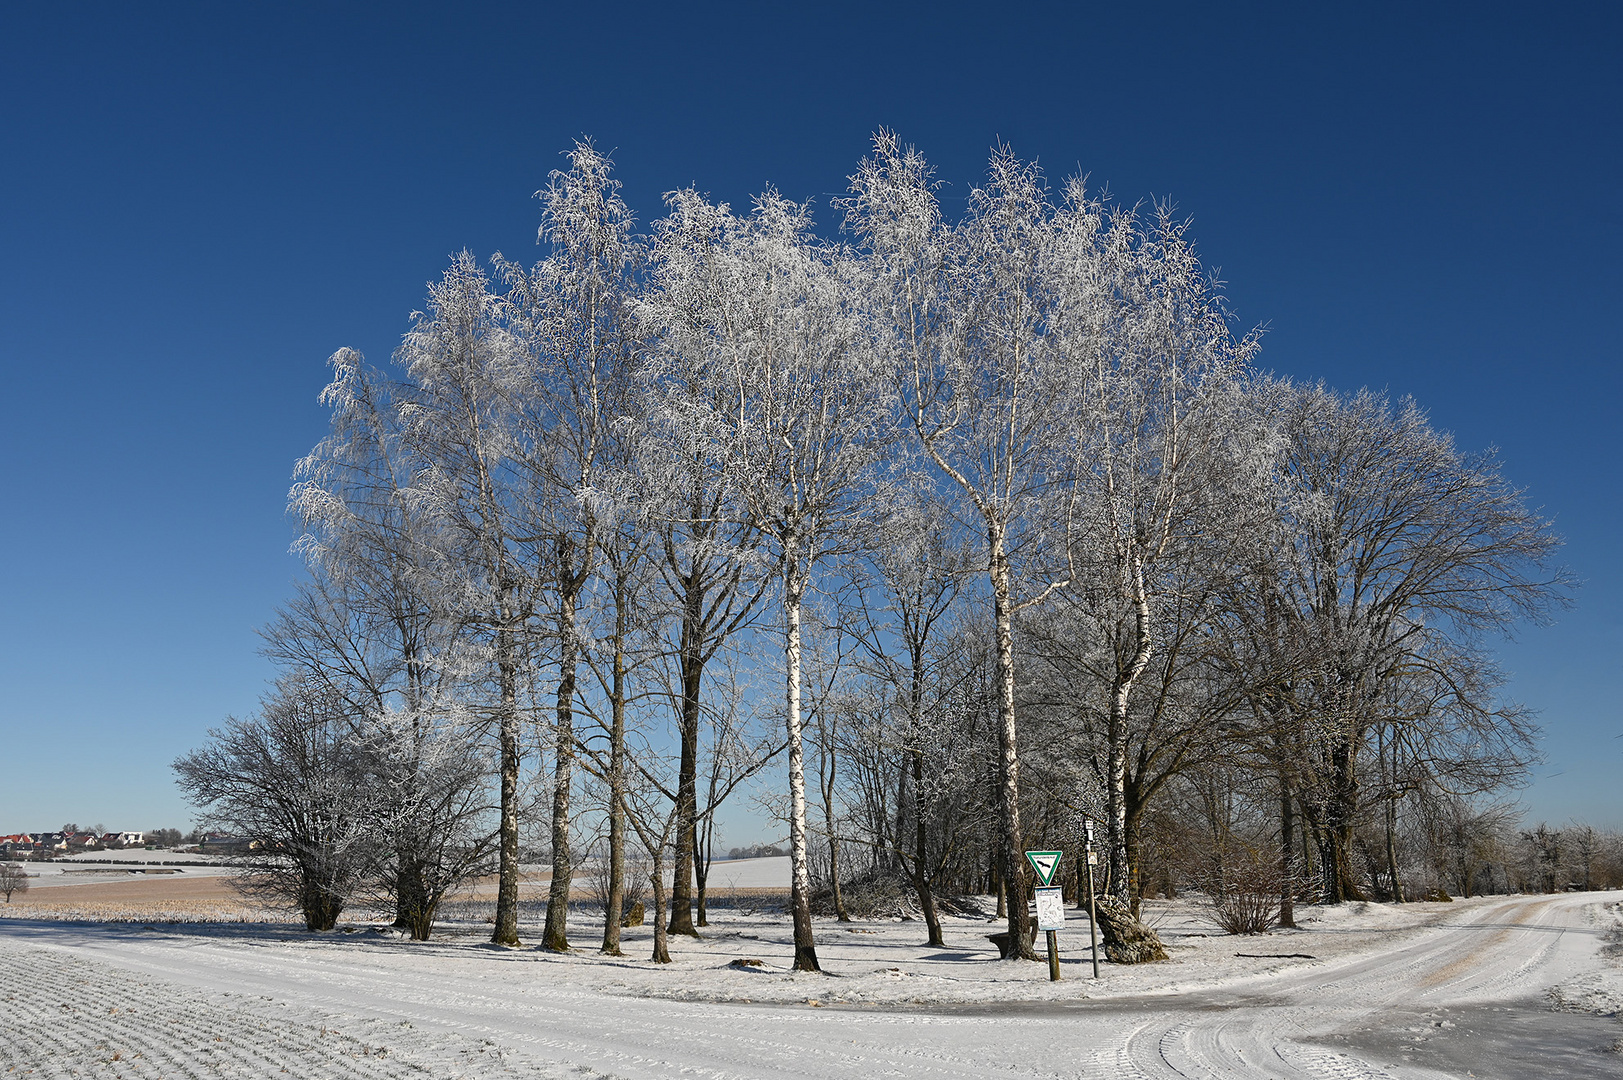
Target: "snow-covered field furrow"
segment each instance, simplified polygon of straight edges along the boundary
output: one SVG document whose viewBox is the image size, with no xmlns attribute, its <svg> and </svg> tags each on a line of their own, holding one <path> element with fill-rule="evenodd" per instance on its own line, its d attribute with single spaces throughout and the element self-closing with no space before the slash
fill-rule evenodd
<svg viewBox="0 0 1623 1080">
<path fill-rule="evenodd" d="M 441 942 L 414 945 L 371 933 L 309 936 L 285 928 L 167 927 L 0 920 L 0 962 L 8 973 L 0 1007 L 0 1066 L 15 1075 L 262 1077 L 565 1076 L 752 1078 L 911 1077 L 1070 1077 L 1414 1080 L 1464 1074 L 1422 1026 L 1451 1027 L 1448 1010 L 1491 1003 L 1538 1011 L 1547 989 L 1583 982 L 1585 1001 L 1606 1001 L 1611 968 L 1597 955 L 1603 933 L 1618 922 L 1598 917 L 1603 897 L 1502 898 L 1399 912 L 1374 907 L 1323 911 L 1321 928 L 1242 942 L 1190 932 L 1172 963 L 1129 969 L 1108 966 L 1100 984 L 1076 977 L 1084 967 L 1072 956 L 1066 983 L 1048 984 L 1039 965 L 997 964 L 973 949 L 986 924 L 963 921 L 942 953 L 917 946 L 917 925 L 871 923 L 848 935 L 825 923 L 825 961 L 844 978 L 729 968 L 741 949 L 772 959 L 785 943 L 772 918 L 716 926 L 705 941 L 677 943 L 679 964 L 658 969 L 643 960 L 502 950 L 478 942 L 475 928 Z M 1623 1076 L 1623 1055 L 1576 1056 L 1597 1076 Z M 1249 951 L 1272 953 L 1266 978 L 1227 956 Z M 1384 1024 L 1398 1033 L 1385 1042 L 1356 1041 Z M 1321 958 L 1298 963 L 1279 955 L 1301 949 Z M 776 1004 L 744 1004 L 746 993 L 776 998 Z M 885 994 L 929 994 L 926 1006 Z M 819 1007 L 843 1001 L 875 1003 L 858 1008 Z M 670 1000 L 672 985 L 700 1000 Z M 1614 1022 L 1572 1017 L 1610 1032 Z"/>
<path fill-rule="evenodd" d="M 273 997 L 204 989 L 152 978 L 108 963 L 0 937 L 0 960 L 7 988 L 0 995 L 0 1070 L 7 1076 L 149 1078 L 264 1077 L 285 1075 L 353 1080 L 378 1078 L 591 1077 L 591 1071 L 527 1059 L 511 1062 L 500 1045 L 437 1030 L 417 1030 L 407 1021 L 333 1015 L 284 996 Z"/>
</svg>

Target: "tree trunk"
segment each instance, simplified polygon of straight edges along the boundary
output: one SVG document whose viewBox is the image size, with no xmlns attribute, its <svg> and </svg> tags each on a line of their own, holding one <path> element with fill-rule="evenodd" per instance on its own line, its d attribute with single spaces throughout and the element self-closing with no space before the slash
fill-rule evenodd
<svg viewBox="0 0 1623 1080">
<path fill-rule="evenodd" d="M 1169 959 L 1156 934 L 1131 914 L 1126 905 L 1112 894 L 1096 898 L 1095 906 L 1099 919 L 1099 930 L 1106 955 L 1113 962 L 1124 964 L 1142 963 Z"/>
<path fill-rule="evenodd" d="M 995 618 L 999 748 L 998 793 L 1001 833 L 1001 863 L 1006 895 L 1005 909 L 1010 937 L 1009 959 L 1037 960 L 1030 942 L 1030 918 L 1026 904 L 1027 885 L 1019 809 L 1019 765 L 1014 694 L 1015 677 L 1012 638 L 1012 604 L 1009 563 L 1001 527 L 989 526 L 988 537 Z"/>
<path fill-rule="evenodd" d="M 428 940 L 431 926 L 434 905 L 431 901 L 425 879 L 425 868 L 420 858 L 402 859 L 397 869 L 396 889 L 397 915 L 394 925 L 398 928 L 407 930 L 413 940 Z"/>
<path fill-rule="evenodd" d="M 663 846 L 653 854 L 651 878 L 655 907 L 653 923 L 654 932 L 653 941 L 652 961 L 656 963 L 667 964 L 672 962 L 668 950 L 668 941 L 665 922 L 667 895 L 663 879 Z"/>
<path fill-rule="evenodd" d="M 832 897 L 838 922 L 849 923 L 851 919 L 845 907 L 841 887 L 841 876 L 838 839 L 836 833 L 833 805 L 833 791 L 836 780 L 837 761 L 833 745 L 833 732 L 825 732 L 823 752 L 827 765 L 827 775 L 819 778 L 822 791 L 826 835 L 829 848 L 829 862 Z M 824 713 L 819 709 L 820 718 Z"/>
<path fill-rule="evenodd" d="M 830 877 L 832 896 L 838 922 L 847 923 L 852 921 L 844 905 L 840 882 L 840 871 L 837 840 L 832 831 L 832 824 L 830 823 L 828 832 Z"/>
<path fill-rule="evenodd" d="M 1127 793 L 1125 822 L 1125 849 L 1129 880 L 1129 909 L 1135 919 L 1141 916 L 1141 854 L 1140 831 L 1142 804 L 1137 796 L 1135 788 Z"/>
<path fill-rule="evenodd" d="M 517 814 L 519 763 L 517 701 L 517 665 L 516 646 L 511 628 L 505 625 L 496 634 L 496 655 L 500 682 L 501 710 L 499 718 L 500 798 L 498 889 L 492 943 L 517 947 L 520 943 L 517 930 L 518 875 L 518 827 Z"/>
<path fill-rule="evenodd" d="M 1316 869 L 1313 862 L 1312 828 L 1304 827 L 1299 830 L 1301 834 L 1302 846 L 1301 879 L 1304 883 L 1313 880 L 1316 875 Z"/>
<path fill-rule="evenodd" d="M 1127 762 L 1128 742 L 1127 715 L 1132 690 L 1148 664 L 1151 654 L 1150 616 L 1142 565 L 1134 559 L 1130 568 L 1131 601 L 1133 610 L 1133 653 L 1125 668 L 1119 668 L 1113 691 L 1107 732 L 1108 752 L 1107 781 L 1109 865 L 1109 892 L 1125 906 L 1132 906 L 1132 880 L 1127 844 Z"/>
<path fill-rule="evenodd" d="M 923 781 L 923 751 L 916 748 L 911 751 L 915 814 L 915 840 L 913 881 L 919 900 L 921 912 L 926 923 L 929 946 L 944 947 L 944 940 L 938 912 L 934 900 L 932 883 L 928 859 L 927 831 L 921 807 L 918 804 Z"/>
<path fill-rule="evenodd" d="M 625 784 L 625 690 L 626 669 L 624 647 L 628 620 L 625 571 L 621 571 L 618 576 L 615 600 L 615 628 L 612 646 L 610 758 L 607 778 L 609 786 L 609 893 L 605 907 L 605 924 L 601 952 L 617 956 L 623 955 L 620 944 L 625 880 L 625 851 L 626 829 L 624 800 Z"/>
<path fill-rule="evenodd" d="M 1326 799 L 1324 823 L 1319 835 L 1320 869 L 1326 903 L 1341 903 L 1346 901 L 1367 899 L 1352 868 L 1351 851 L 1357 796 L 1353 762 L 1353 749 L 1349 736 L 1337 739 L 1330 752 L 1330 790 Z"/>
<path fill-rule="evenodd" d="M 696 585 L 690 581 L 683 618 L 679 661 L 683 696 L 679 721 L 680 753 L 676 812 L 677 816 L 676 854 L 670 902 L 669 933 L 698 937 L 692 918 L 694 854 L 697 823 L 697 770 L 700 723 L 700 692 L 704 665 L 702 630 L 702 612 L 698 610 L 699 598 L 692 595 Z"/>
<path fill-rule="evenodd" d="M 430 939 L 433 921 L 437 910 L 437 902 L 433 901 L 425 894 L 420 905 L 414 910 L 410 925 L 410 936 L 413 941 L 426 941 Z"/>
<path fill-rule="evenodd" d="M 426 893 L 421 860 L 415 854 L 417 848 L 411 839 L 404 839 L 397 845 L 396 854 L 397 862 L 395 884 L 396 916 L 393 923 L 394 928 L 411 931 L 414 925 L 415 915 L 424 905 Z"/>
<path fill-rule="evenodd" d="M 342 902 L 318 887 L 306 888 L 304 900 L 301 905 L 305 923 L 308 931 L 315 932 L 323 932 L 332 930 L 342 909 Z"/>
<path fill-rule="evenodd" d="M 1284 928 L 1295 928 L 1294 909 L 1296 877 L 1294 797 L 1287 774 L 1282 770 L 1279 777 L 1280 791 L 1279 801 L 1280 821 L 1281 881 L 1279 927 Z"/>
<path fill-rule="evenodd" d="M 1392 769 L 1385 802 L 1385 852 L 1393 902 L 1400 904 L 1404 902 L 1395 845 L 1396 811 L 1395 775 L 1396 769 L 1396 747 L 1395 742 L 1392 748 Z M 1383 759 L 1382 770 L 1386 771 L 1384 747 L 1378 747 Z"/>
<path fill-rule="evenodd" d="M 1331 826 L 1321 831 L 1319 839 L 1320 875 L 1326 903 L 1334 904 L 1367 898 L 1352 868 L 1351 829 Z"/>
<path fill-rule="evenodd" d="M 810 887 L 801 706 L 801 602 L 804 586 L 800 566 L 800 558 L 794 537 L 785 537 L 783 558 L 786 649 L 786 717 L 791 818 L 790 831 L 792 866 L 791 902 L 795 948 L 793 971 L 821 971 L 816 955 L 810 908 Z"/>
<path fill-rule="evenodd" d="M 568 951 L 567 920 L 572 879 L 572 854 L 570 848 L 570 804 L 575 743 L 573 724 L 573 701 L 578 653 L 578 635 L 575 623 L 575 593 L 569 589 L 560 598 L 558 618 L 561 641 L 560 676 L 556 699 L 555 770 L 552 816 L 552 875 L 542 947 L 550 951 Z"/>
<path fill-rule="evenodd" d="M 1393 902 L 1399 904 L 1404 903 L 1404 899 L 1395 845 L 1395 818 L 1396 799 L 1389 797 L 1387 801 L 1385 829 L 1385 852 L 1387 873 Z"/>
<path fill-rule="evenodd" d="M 709 867 L 708 860 L 701 849 L 696 847 L 693 858 L 693 869 L 696 886 L 695 899 L 696 916 L 695 923 L 696 927 L 708 927 L 707 910 L 707 891 Z"/>
</svg>

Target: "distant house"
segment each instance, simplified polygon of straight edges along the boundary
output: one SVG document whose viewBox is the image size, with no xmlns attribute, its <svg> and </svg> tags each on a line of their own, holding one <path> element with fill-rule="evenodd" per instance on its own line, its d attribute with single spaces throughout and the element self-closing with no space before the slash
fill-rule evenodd
<svg viewBox="0 0 1623 1080">
<path fill-rule="evenodd" d="M 96 834 L 87 832 L 65 834 L 67 845 L 70 850 L 96 850 L 102 846 L 99 838 Z"/>
<path fill-rule="evenodd" d="M 117 836 L 119 844 L 126 847 L 137 846 L 142 846 L 145 841 L 145 837 L 144 832 L 136 831 L 125 831 L 114 834 L 108 834 Z"/>
<path fill-rule="evenodd" d="M 35 840 L 34 835 L 27 833 L 18 833 L 4 836 L 0 836 L 0 857 L 13 858 L 30 855 L 34 852 Z"/>
<path fill-rule="evenodd" d="M 57 831 L 55 832 L 37 833 L 33 834 L 35 839 L 35 850 L 51 852 L 66 851 L 69 845 L 67 833 Z"/>
</svg>

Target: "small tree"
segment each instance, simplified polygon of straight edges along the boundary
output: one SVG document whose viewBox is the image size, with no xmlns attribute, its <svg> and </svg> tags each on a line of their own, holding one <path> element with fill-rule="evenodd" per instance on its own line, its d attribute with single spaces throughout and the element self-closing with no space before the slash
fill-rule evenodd
<svg viewBox="0 0 1623 1080">
<path fill-rule="evenodd" d="M 11 902 L 12 894 L 16 892 L 26 892 L 28 888 L 28 878 L 21 865 L 16 863 L 0 864 L 0 892 L 4 893 L 7 904 Z"/>
<path fill-rule="evenodd" d="M 180 789 L 205 818 L 256 844 L 257 852 L 243 862 L 243 887 L 297 905 L 310 931 L 330 930 L 359 880 L 365 852 L 364 824 L 372 815 L 364 804 L 366 788 L 359 755 L 350 740 L 350 726 L 342 702 L 309 681 L 285 677 L 251 720 L 229 719 L 223 728 L 210 731 L 210 744 L 175 761 Z"/>
<path fill-rule="evenodd" d="M 492 872 L 498 838 L 492 830 L 489 778 L 493 763 L 487 747 L 473 735 L 475 725 L 453 711 L 393 714 L 370 718 L 366 732 L 357 740 L 375 817 L 372 827 L 383 843 L 367 845 L 366 873 L 377 898 L 396 905 L 396 925 L 408 930 L 413 940 L 428 940 L 438 906 L 447 894 L 470 879 Z"/>
<path fill-rule="evenodd" d="M 667 783 L 637 760 L 635 765 L 642 782 L 626 788 L 623 796 L 626 819 L 640 840 L 647 855 L 645 867 L 654 898 L 652 962 L 664 964 L 672 962 L 668 949 L 668 930 L 665 920 L 670 897 L 664 883 L 665 854 L 670 848 L 678 817 L 679 803 Z"/>
</svg>

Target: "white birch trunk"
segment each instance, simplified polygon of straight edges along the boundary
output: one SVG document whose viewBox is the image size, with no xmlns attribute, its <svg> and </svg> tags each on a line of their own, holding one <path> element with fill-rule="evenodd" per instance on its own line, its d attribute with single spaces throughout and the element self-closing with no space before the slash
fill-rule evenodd
<svg viewBox="0 0 1623 1080">
<path fill-rule="evenodd" d="M 1152 654 L 1151 620 L 1141 561 L 1132 557 L 1129 575 L 1134 623 L 1134 653 L 1125 670 L 1119 671 L 1112 697 L 1108 733 L 1108 788 L 1110 893 L 1124 904 L 1131 904 L 1137 884 L 1130 879 L 1133 869 L 1128 856 L 1126 782 L 1128 743 L 1127 714 L 1132 691 L 1148 664 Z"/>
<path fill-rule="evenodd" d="M 499 861 L 498 892 L 492 943 L 516 947 L 520 944 L 517 931 L 518 869 L 518 833 L 517 812 L 519 761 L 517 703 L 517 662 L 512 630 L 505 627 L 497 631 L 496 647 L 501 703 L 499 722 L 500 790 Z M 503 619 L 509 618 L 504 604 Z"/>
<path fill-rule="evenodd" d="M 1030 918 L 1026 904 L 1027 884 L 1019 810 L 1019 765 L 1015 710 L 1010 571 L 1003 528 L 993 525 L 987 528 L 995 618 L 999 750 L 998 791 L 1002 838 L 1002 876 L 1007 896 L 1006 910 L 1010 937 L 1008 959 L 1037 959 L 1030 943 Z"/>
<path fill-rule="evenodd" d="M 801 609 L 805 585 L 796 536 L 784 537 L 783 552 L 786 682 L 786 725 L 791 812 L 790 833 L 792 868 L 791 901 L 795 949 L 793 969 L 799 971 L 819 971 L 810 911 L 810 880 L 801 703 L 802 652 Z"/>
</svg>

